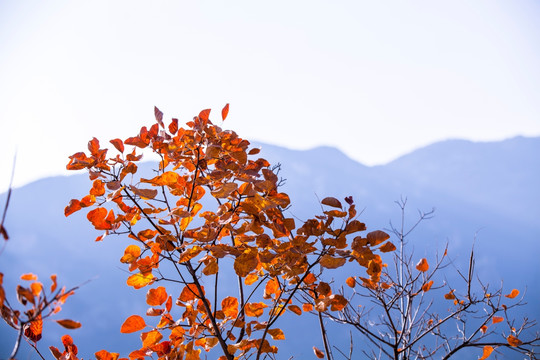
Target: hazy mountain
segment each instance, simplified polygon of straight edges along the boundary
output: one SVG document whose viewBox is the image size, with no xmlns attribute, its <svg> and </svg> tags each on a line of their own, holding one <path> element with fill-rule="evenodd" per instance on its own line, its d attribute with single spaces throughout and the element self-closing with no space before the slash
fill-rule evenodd
<svg viewBox="0 0 540 360">
<path fill-rule="evenodd" d="M 417 210 L 428 211 L 436 207 L 435 217 L 423 223 L 408 239 L 418 258 L 432 255 L 449 243 L 449 253 L 458 267 L 466 262 L 474 240 L 478 273 L 485 281 L 498 285 L 502 279 L 505 289 L 528 289 L 527 298 L 530 305 L 525 310 L 533 318 L 540 319 L 540 267 L 538 260 L 540 253 L 540 138 L 517 138 L 498 142 L 480 143 L 458 140 L 445 141 L 422 148 L 383 166 L 367 167 L 352 160 L 336 149 L 323 146 L 303 152 L 262 144 L 261 156 L 276 164 L 281 163 L 280 176 L 287 180 L 283 190 L 291 196 L 293 206 L 289 210 L 296 218 L 305 219 L 321 211 L 317 200 L 329 196 L 342 197 L 352 195 L 362 212 L 361 218 L 370 230 L 387 228 L 390 222 L 399 224 L 401 213 L 394 201 L 407 197 L 406 225 L 413 223 L 418 215 Z M 111 236 L 98 243 L 93 240 L 100 234 L 90 228 L 83 210 L 66 219 L 62 211 L 70 199 L 83 197 L 91 186 L 85 174 L 75 176 L 47 178 L 17 189 L 13 193 L 6 224 L 11 237 L 0 257 L 0 271 L 4 272 L 4 287 L 11 293 L 22 272 L 34 272 L 48 286 L 48 274 L 57 273 L 61 285 L 76 286 L 88 280 L 66 304 L 59 318 L 74 318 L 84 323 L 81 329 L 70 332 L 87 358 L 100 349 L 123 351 L 140 344 L 137 335 L 119 335 L 119 326 L 129 314 L 144 312 L 144 291 L 134 291 L 124 286 L 126 277 L 125 268 L 118 262 L 127 243 L 123 238 Z M 286 326 L 294 330 L 285 334 L 291 338 L 298 337 L 298 346 L 284 345 L 282 355 L 294 350 L 296 358 L 311 357 L 312 340 L 300 323 L 285 319 Z M 61 346 L 59 337 L 67 331 L 52 323 L 46 323 L 42 351 L 47 352 L 45 345 Z M 0 358 L 6 358 L 14 341 L 15 333 L 2 322 L 0 326 Z M 348 342 L 348 333 L 331 335 L 337 339 L 343 335 Z M 319 336 L 315 327 L 313 336 Z M 4 203 L 5 193 L 0 199 Z"/>
</svg>

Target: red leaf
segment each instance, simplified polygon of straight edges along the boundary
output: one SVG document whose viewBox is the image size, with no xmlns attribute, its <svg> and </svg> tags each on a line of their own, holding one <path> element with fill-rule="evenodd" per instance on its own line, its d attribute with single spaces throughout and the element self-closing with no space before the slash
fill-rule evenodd
<svg viewBox="0 0 540 360">
<path fill-rule="evenodd" d="M 222 117 L 223 121 L 225 120 L 228 114 L 229 110 L 229 104 L 227 103 L 222 110 Z"/>
<path fill-rule="evenodd" d="M 169 126 L 169 132 L 174 135 L 178 130 L 178 119 L 174 118 L 173 117 L 171 124 Z"/>
<path fill-rule="evenodd" d="M 110 140 L 110 142 L 119 152 L 123 153 L 124 151 L 124 145 L 122 141 L 122 140 L 117 138 L 117 139 Z"/>
<path fill-rule="evenodd" d="M 93 139 L 88 142 L 88 148 L 90 152 L 93 156 L 97 156 L 99 153 L 99 140 L 94 137 Z"/>
<path fill-rule="evenodd" d="M 205 109 L 200 112 L 199 117 L 201 120 L 205 121 L 209 120 L 209 115 L 211 111 L 211 109 Z"/>
</svg>

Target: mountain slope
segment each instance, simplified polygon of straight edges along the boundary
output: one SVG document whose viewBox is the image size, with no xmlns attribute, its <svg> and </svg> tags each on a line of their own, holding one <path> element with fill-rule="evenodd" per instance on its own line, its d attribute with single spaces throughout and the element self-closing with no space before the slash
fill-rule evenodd
<svg viewBox="0 0 540 360">
<path fill-rule="evenodd" d="M 529 287 L 527 297 L 531 304 L 540 304 L 540 268 L 536 260 L 540 254 L 540 201 L 540 138 L 516 138 L 500 142 L 478 143 L 456 140 L 437 143 L 409 154 L 383 166 L 365 167 L 333 148 L 321 147 L 305 151 L 295 151 L 264 144 L 260 155 L 275 164 L 281 163 L 280 176 L 286 179 L 283 190 L 289 194 L 293 205 L 288 211 L 301 220 L 321 212 L 318 200 L 328 196 L 344 197 L 352 195 L 362 212 L 360 219 L 372 230 L 388 227 L 389 220 L 398 225 L 401 213 L 393 201 L 408 197 L 406 224 L 412 224 L 417 217 L 417 209 L 428 211 L 433 207 L 437 208 L 434 218 L 423 223 L 409 239 L 417 257 L 432 256 L 449 242 L 449 253 L 457 266 L 465 264 L 475 238 L 475 250 L 477 257 L 477 270 L 481 278 L 496 285 L 502 278 L 506 289 Z M 118 335 L 119 327 L 127 315 L 144 312 L 144 291 L 138 292 L 124 286 L 126 277 L 125 269 L 118 261 L 127 243 L 122 238 L 111 236 L 98 243 L 92 241 L 100 234 L 89 227 L 84 211 L 65 218 L 62 211 L 71 198 L 80 198 L 91 186 L 85 175 L 43 179 L 14 191 L 6 225 L 11 236 L 0 259 L 6 290 L 13 291 L 15 282 L 23 272 L 34 272 L 44 281 L 49 274 L 58 273 L 60 283 L 75 286 L 87 281 L 67 303 L 60 316 L 81 320 L 85 326 L 72 332 L 86 359 L 101 348 L 126 352 L 133 342 L 138 343 L 137 335 Z M 299 337 L 292 346 L 290 340 L 282 348 L 283 353 L 295 353 L 299 359 L 311 354 L 312 338 L 297 328 L 287 338 Z M 0 327 L 0 358 L 5 358 L 14 340 L 14 332 L 3 323 Z M 43 344 L 59 346 L 59 338 L 65 331 L 54 324 L 46 323 Z M 540 308 L 532 305 L 526 309 L 532 318 L 540 319 Z M 285 319 L 286 327 L 294 329 L 299 322 Z"/>
</svg>

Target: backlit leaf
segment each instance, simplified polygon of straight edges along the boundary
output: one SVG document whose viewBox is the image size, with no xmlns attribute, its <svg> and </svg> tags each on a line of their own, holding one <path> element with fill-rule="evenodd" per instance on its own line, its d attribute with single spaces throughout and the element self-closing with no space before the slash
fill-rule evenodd
<svg viewBox="0 0 540 360">
<path fill-rule="evenodd" d="M 416 269 L 422 272 L 424 272 L 428 271 L 429 267 L 429 263 L 428 265 L 427 259 L 423 258 L 417 263 L 416 268 Z"/>
<path fill-rule="evenodd" d="M 221 304 L 222 306 L 222 310 L 225 316 L 231 318 L 236 318 L 238 315 L 238 299 L 234 297 L 227 297 L 222 300 Z"/>
<path fill-rule="evenodd" d="M 269 329 L 268 332 L 271 336 L 273 340 L 284 340 L 285 338 L 284 334 L 282 330 L 278 328 L 274 328 L 276 329 Z"/>
<path fill-rule="evenodd" d="M 150 183 L 156 186 L 170 186 L 175 185 L 178 181 L 180 177 L 181 176 L 177 173 L 172 171 L 168 171 L 161 175 L 155 177 L 149 180 L 147 179 L 141 179 L 141 182 Z"/>
<path fill-rule="evenodd" d="M 144 319 L 141 316 L 137 315 L 132 315 L 126 319 L 122 325 L 120 331 L 122 333 L 131 333 L 139 331 L 145 328 L 146 326 Z"/>
<path fill-rule="evenodd" d="M 130 185 L 130 190 L 135 194 L 143 199 L 147 200 L 155 198 L 158 192 L 156 189 L 139 189 L 134 186 Z"/>
<path fill-rule="evenodd" d="M 234 264 L 234 269 L 237 275 L 241 277 L 245 277 L 258 266 L 259 261 L 257 257 L 257 250 L 250 250 L 243 253 L 235 259 Z"/>
<path fill-rule="evenodd" d="M 257 303 L 246 303 L 244 310 L 246 315 L 246 316 L 255 317 L 260 317 L 263 313 L 264 312 L 264 308 L 268 307 L 265 303 L 261 302 Z"/>
<path fill-rule="evenodd" d="M 161 305 L 167 300 L 168 296 L 165 288 L 160 286 L 154 289 L 149 289 L 146 296 L 146 301 L 148 305 L 153 306 L 159 306 Z"/>
<path fill-rule="evenodd" d="M 141 334 L 141 338 L 143 342 L 143 347 L 150 347 L 158 343 L 163 337 L 163 336 L 160 332 L 156 330 L 152 330 L 152 331 L 144 333 Z"/>
<path fill-rule="evenodd" d="M 288 308 L 289 310 L 297 315 L 302 315 L 302 310 L 299 306 L 295 305 L 289 305 Z"/>
<path fill-rule="evenodd" d="M 349 287 L 354 288 L 356 284 L 356 280 L 352 277 L 348 277 L 346 280 L 346 283 Z"/>
<path fill-rule="evenodd" d="M 135 289 L 139 289 L 150 284 L 154 282 L 154 277 L 151 272 L 145 275 L 141 273 L 137 273 L 139 274 L 134 274 L 130 276 L 127 280 L 127 285 L 130 286 L 134 287 Z"/>
<path fill-rule="evenodd" d="M 499 323 L 505 320 L 504 319 L 503 317 L 496 316 L 495 315 L 492 319 L 493 324 Z"/>
<path fill-rule="evenodd" d="M 141 250 L 139 246 L 133 245 L 129 245 L 124 252 L 124 256 L 119 260 L 123 263 L 131 263 L 137 260 L 141 254 Z"/>
<path fill-rule="evenodd" d="M 42 326 L 43 326 L 41 314 L 35 319 L 35 320 L 30 323 L 28 327 L 25 328 L 24 335 L 30 340 L 34 342 L 36 342 L 40 340 L 42 336 Z"/>
<path fill-rule="evenodd" d="M 79 323 L 79 322 L 67 319 L 63 319 L 65 320 L 56 320 L 57 323 L 65 328 L 70 329 L 76 329 L 81 327 L 81 323 Z"/>
</svg>

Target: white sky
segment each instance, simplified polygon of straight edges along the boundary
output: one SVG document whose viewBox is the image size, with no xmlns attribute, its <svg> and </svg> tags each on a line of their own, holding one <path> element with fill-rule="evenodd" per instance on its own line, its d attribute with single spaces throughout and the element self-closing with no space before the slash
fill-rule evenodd
<svg viewBox="0 0 540 360">
<path fill-rule="evenodd" d="M 245 138 L 300 149 L 323 145 L 332 145 L 366 165 L 382 164 L 426 144 L 449 138 L 499 140 L 517 135 L 540 136 L 540 2 L 535 0 L 421 1 L 160 1 L 59 1 L 1 0 L 0 11 L 0 192 L 7 188 L 14 151 L 18 151 L 15 185 L 20 185 L 41 177 L 64 173 L 68 155 L 86 149 L 87 141 L 94 136 L 105 142 L 114 137 L 128 138 L 153 121 L 153 105 L 158 106 L 169 120 L 172 116 L 186 122 L 204 108 L 212 108 L 216 121 L 223 105 L 229 101 L 231 109 L 225 125 Z"/>
</svg>

